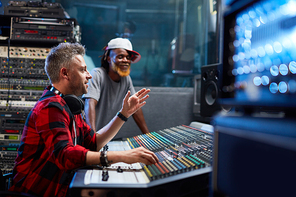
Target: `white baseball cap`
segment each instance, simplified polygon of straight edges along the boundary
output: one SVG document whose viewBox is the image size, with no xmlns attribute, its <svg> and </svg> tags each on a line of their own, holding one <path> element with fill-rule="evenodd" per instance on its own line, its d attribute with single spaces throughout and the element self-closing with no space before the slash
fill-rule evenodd
<svg viewBox="0 0 296 197">
<path fill-rule="evenodd" d="M 110 40 L 105 50 L 111 49 L 122 48 L 130 52 L 131 52 L 131 61 L 132 63 L 136 63 L 141 59 L 141 55 L 137 52 L 133 50 L 131 42 L 128 39 L 124 38 L 115 38 L 111 40 Z"/>
</svg>

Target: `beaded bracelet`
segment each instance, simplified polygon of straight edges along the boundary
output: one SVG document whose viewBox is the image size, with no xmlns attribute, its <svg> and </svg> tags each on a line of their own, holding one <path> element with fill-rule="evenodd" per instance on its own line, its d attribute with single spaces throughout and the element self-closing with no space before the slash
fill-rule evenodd
<svg viewBox="0 0 296 197">
<path fill-rule="evenodd" d="M 100 157 L 100 161 L 101 165 L 105 167 L 109 167 L 110 166 L 107 158 L 107 151 L 101 151 Z"/>
</svg>

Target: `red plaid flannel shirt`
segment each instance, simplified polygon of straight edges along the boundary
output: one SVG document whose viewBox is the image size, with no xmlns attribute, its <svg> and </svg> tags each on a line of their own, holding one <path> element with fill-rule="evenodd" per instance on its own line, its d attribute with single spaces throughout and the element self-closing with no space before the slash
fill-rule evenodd
<svg viewBox="0 0 296 197">
<path fill-rule="evenodd" d="M 85 165 L 86 153 L 89 150 L 96 150 L 96 145 L 95 134 L 80 116 L 82 115 L 72 115 L 64 100 L 60 96 L 48 90 L 49 86 L 44 92 L 42 97 L 36 104 L 29 114 L 25 124 L 17 157 L 15 161 L 13 185 L 9 190 L 34 194 L 40 196 L 48 197 L 59 196 L 65 196 L 72 178 L 73 170 Z M 74 147 L 74 139 L 73 116 L 75 121 L 77 136 L 77 145 Z"/>
</svg>

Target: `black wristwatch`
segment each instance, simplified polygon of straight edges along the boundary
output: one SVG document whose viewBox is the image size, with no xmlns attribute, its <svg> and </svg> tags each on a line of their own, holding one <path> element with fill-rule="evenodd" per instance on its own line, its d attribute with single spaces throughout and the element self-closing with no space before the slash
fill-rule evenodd
<svg viewBox="0 0 296 197">
<path fill-rule="evenodd" d="M 118 112 L 117 115 L 120 119 L 126 122 L 128 119 L 129 118 L 127 118 L 120 112 Z"/>
</svg>

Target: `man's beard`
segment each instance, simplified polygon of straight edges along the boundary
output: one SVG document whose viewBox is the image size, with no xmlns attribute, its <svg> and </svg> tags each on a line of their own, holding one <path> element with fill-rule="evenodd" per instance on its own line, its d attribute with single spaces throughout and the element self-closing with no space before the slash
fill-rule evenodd
<svg viewBox="0 0 296 197">
<path fill-rule="evenodd" d="M 111 59 L 111 63 L 112 67 L 111 67 L 114 72 L 118 73 L 121 77 L 125 77 L 129 75 L 130 73 L 130 64 L 127 70 L 126 71 L 122 71 L 119 66 L 115 65 L 115 64 Z"/>
<path fill-rule="evenodd" d="M 76 84 L 71 83 L 69 88 L 71 89 L 72 94 L 77 95 L 75 96 L 80 96 L 87 93 L 87 89 L 85 89 L 81 83 L 79 86 Z"/>
</svg>

